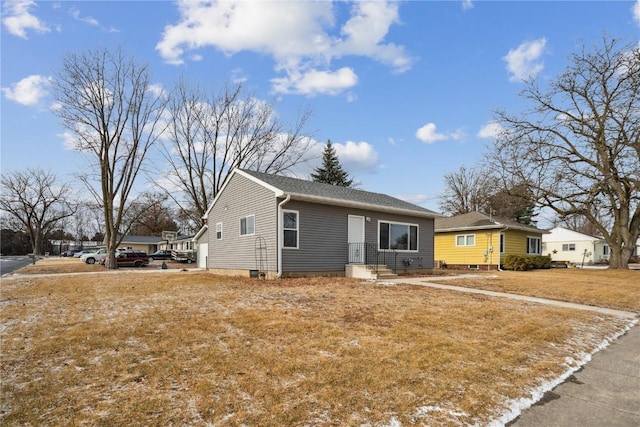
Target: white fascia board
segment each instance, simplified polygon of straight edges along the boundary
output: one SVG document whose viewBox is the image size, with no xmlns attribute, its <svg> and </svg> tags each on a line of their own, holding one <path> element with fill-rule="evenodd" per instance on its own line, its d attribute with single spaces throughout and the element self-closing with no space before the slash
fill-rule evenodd
<svg viewBox="0 0 640 427">
<path fill-rule="evenodd" d="M 439 214 L 423 212 L 398 208 L 388 207 L 373 204 L 344 200 L 336 199 L 318 196 L 314 196 L 303 194 L 299 194 L 289 193 L 292 200 L 304 201 L 328 205 L 348 207 L 362 209 L 371 210 L 381 212 L 400 214 L 417 217 L 430 218 L 434 219 L 443 216 Z"/>
<path fill-rule="evenodd" d="M 237 169 L 233 171 L 244 177 L 262 186 L 275 193 L 276 197 L 279 197 L 284 196 L 284 192 L 280 189 L 269 184 L 251 175 L 246 173 L 241 170 Z"/>
<path fill-rule="evenodd" d="M 192 241 L 196 242 L 206 231 L 208 229 L 208 225 L 206 224 L 201 227 L 201 228 L 196 234 L 193 238 Z"/>
</svg>

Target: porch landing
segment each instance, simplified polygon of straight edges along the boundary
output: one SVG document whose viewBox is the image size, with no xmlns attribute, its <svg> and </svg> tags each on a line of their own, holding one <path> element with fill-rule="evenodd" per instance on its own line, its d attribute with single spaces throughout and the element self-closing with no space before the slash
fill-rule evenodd
<svg viewBox="0 0 640 427">
<path fill-rule="evenodd" d="M 393 279 L 399 277 L 394 272 L 385 265 L 348 264 L 347 264 L 345 265 L 345 276 L 357 278 L 378 280 Z"/>
</svg>

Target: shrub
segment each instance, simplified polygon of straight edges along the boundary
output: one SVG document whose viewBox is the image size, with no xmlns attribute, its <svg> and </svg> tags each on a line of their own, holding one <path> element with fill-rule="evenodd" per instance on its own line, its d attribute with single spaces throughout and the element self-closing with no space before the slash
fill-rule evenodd
<svg viewBox="0 0 640 427">
<path fill-rule="evenodd" d="M 525 271 L 533 269 L 549 269 L 551 266 L 551 260 L 550 256 L 515 255 L 508 255 L 504 257 L 503 264 L 504 269 L 516 271 Z"/>
<path fill-rule="evenodd" d="M 504 269 L 518 271 L 524 271 L 528 269 L 527 263 L 524 256 L 518 255 L 508 255 L 504 257 L 503 265 Z"/>
</svg>

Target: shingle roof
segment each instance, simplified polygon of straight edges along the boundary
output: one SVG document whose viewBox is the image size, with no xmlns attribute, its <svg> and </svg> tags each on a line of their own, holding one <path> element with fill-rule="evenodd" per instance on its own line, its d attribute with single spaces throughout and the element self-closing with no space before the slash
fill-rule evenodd
<svg viewBox="0 0 640 427">
<path fill-rule="evenodd" d="M 304 200 L 324 204 L 355 207 L 380 211 L 396 212 L 410 215 L 435 218 L 441 215 L 430 210 L 402 200 L 384 194 L 370 192 L 356 189 L 315 182 L 301 179 L 246 170 L 239 170 L 239 172 L 254 178 L 278 190 L 296 200 Z"/>
<path fill-rule="evenodd" d="M 505 228 L 542 233 L 547 232 L 534 227 L 519 223 L 515 221 L 504 218 L 494 216 L 490 217 L 488 215 L 478 212 L 471 212 L 464 214 L 457 215 L 450 217 L 440 218 L 436 218 L 435 223 L 435 232 L 457 231 L 479 229 L 500 229 Z"/>
<path fill-rule="evenodd" d="M 144 244 L 155 244 L 165 242 L 161 237 L 153 236 L 145 236 L 125 235 L 121 243 Z"/>
</svg>

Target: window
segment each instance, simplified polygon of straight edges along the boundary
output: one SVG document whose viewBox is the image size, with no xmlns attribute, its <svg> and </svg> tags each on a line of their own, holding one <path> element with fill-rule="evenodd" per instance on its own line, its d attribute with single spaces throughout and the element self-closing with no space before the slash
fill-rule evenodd
<svg viewBox="0 0 640 427">
<path fill-rule="evenodd" d="M 379 250 L 393 250 L 414 251 L 418 250 L 418 225 L 400 223 L 384 222 L 379 222 Z"/>
<path fill-rule="evenodd" d="M 240 235 L 253 235 L 255 232 L 255 215 L 251 215 L 251 216 L 244 217 L 240 219 Z"/>
<path fill-rule="evenodd" d="M 502 233 L 500 235 L 500 253 L 504 253 L 505 251 L 505 235 L 506 234 Z"/>
<path fill-rule="evenodd" d="M 218 240 L 222 240 L 222 223 L 220 222 L 218 223 L 216 223 L 216 229 L 215 227 L 216 233 L 216 239 Z"/>
<path fill-rule="evenodd" d="M 563 244 L 562 247 L 562 251 L 575 251 L 575 244 Z"/>
<path fill-rule="evenodd" d="M 609 254 L 609 246 L 607 245 L 603 245 L 603 254 L 604 256 L 608 256 Z"/>
<path fill-rule="evenodd" d="M 297 211 L 283 211 L 283 247 L 288 248 L 297 249 L 298 247 L 299 224 Z"/>
<path fill-rule="evenodd" d="M 538 237 L 527 237 L 527 254 L 535 254 L 539 255 L 541 252 L 541 239 Z"/>
<path fill-rule="evenodd" d="M 475 246 L 475 234 L 470 234 L 466 235 L 457 235 L 456 238 L 456 246 Z"/>
</svg>

